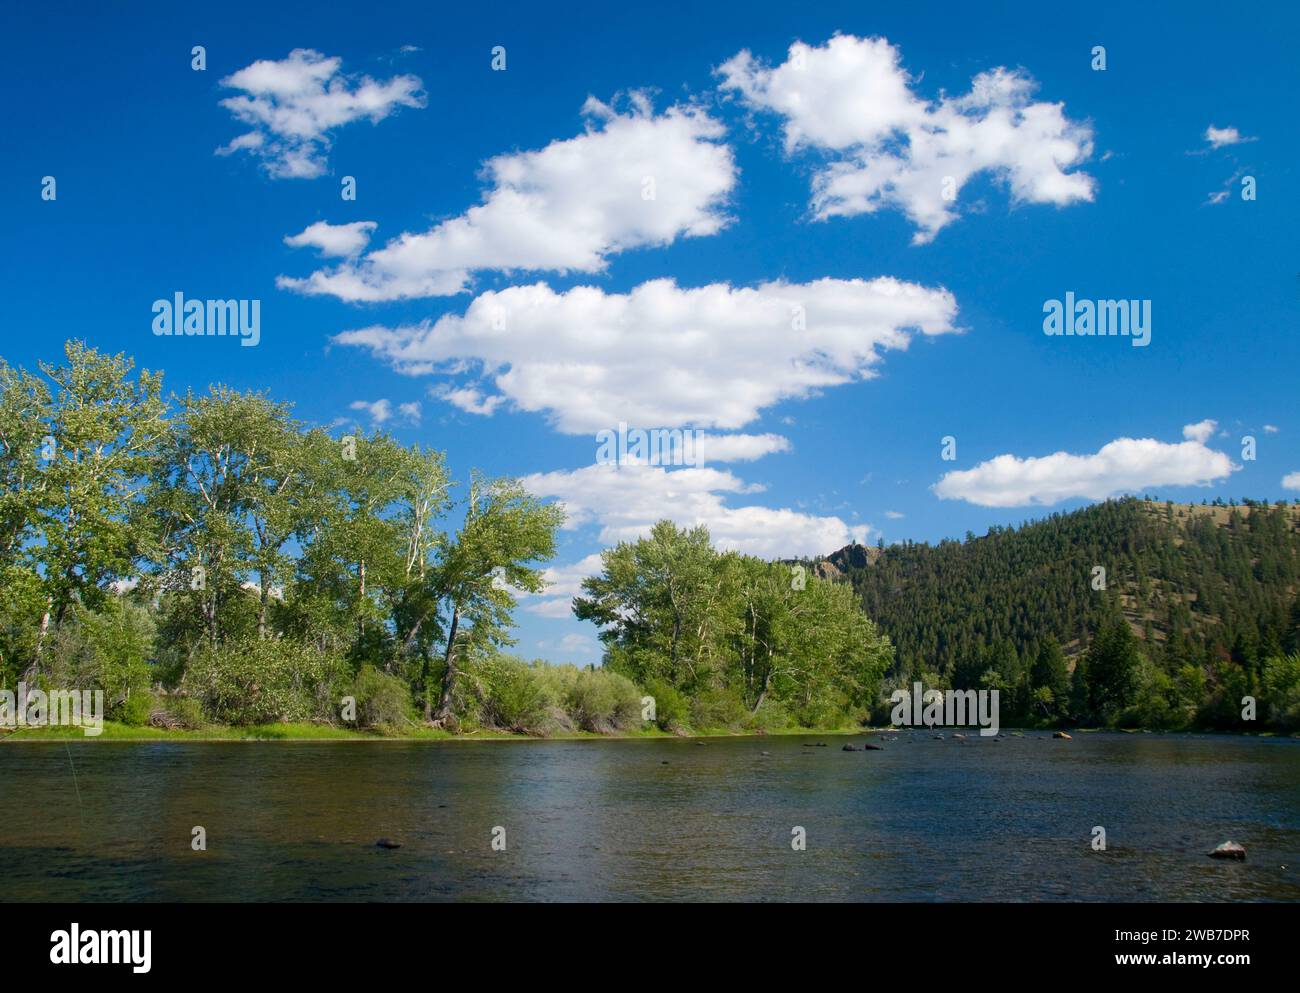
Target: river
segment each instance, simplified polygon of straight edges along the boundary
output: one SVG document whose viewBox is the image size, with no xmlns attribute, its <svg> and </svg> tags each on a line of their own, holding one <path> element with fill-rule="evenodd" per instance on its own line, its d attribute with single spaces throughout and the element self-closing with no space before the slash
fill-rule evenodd
<svg viewBox="0 0 1300 993">
<path fill-rule="evenodd" d="M 57 742 L 0 745 L 0 899 L 8 901 L 448 901 L 452 900 L 1131 901 L 1300 900 L 1300 741 L 1183 734 L 1076 734 L 1070 742 L 1032 731 L 1023 737 L 944 739 L 919 731 L 881 737 L 781 736 L 695 740 L 181 743 Z M 1205 854 L 1227 838 L 1246 845 L 1246 862 L 1215 861 Z M 844 752 L 842 744 L 880 741 L 883 750 Z M 1106 850 L 1092 849 L 1096 825 L 1106 829 Z M 206 851 L 193 850 L 194 828 L 205 830 Z M 380 837 L 401 847 L 377 848 Z"/>
</svg>

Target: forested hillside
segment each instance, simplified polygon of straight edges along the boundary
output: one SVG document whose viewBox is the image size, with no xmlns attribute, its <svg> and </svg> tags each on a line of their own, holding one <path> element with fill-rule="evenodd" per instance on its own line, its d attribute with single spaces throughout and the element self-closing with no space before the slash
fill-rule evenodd
<svg viewBox="0 0 1300 993">
<path fill-rule="evenodd" d="M 1012 528 L 993 528 L 987 535 L 931 545 L 908 542 L 883 548 L 846 547 L 816 565 L 820 574 L 846 578 L 859 594 L 865 609 L 897 647 L 894 674 L 899 682 L 929 674 L 947 685 L 970 688 L 989 683 L 991 671 L 1007 687 L 1021 686 L 1025 697 L 1050 681 L 1048 656 L 1059 646 L 1067 658 L 1083 659 L 1096 634 L 1123 617 L 1154 687 L 1165 677 L 1193 682 L 1181 703 L 1212 722 L 1228 720 L 1231 685 L 1256 686 L 1267 661 L 1300 650 L 1300 507 L 1262 503 L 1185 505 L 1131 498 L 1108 502 Z M 1217 691 L 1221 698 L 1216 718 L 1205 711 Z M 1076 678 L 1074 712 L 1080 713 L 1082 687 Z"/>
</svg>

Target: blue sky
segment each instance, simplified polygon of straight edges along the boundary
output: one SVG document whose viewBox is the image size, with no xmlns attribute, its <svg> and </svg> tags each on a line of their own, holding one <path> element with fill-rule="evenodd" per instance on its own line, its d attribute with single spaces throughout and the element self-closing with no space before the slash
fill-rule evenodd
<svg viewBox="0 0 1300 993">
<path fill-rule="evenodd" d="M 1052 12 L 1039 5 L 905 5 L 883 13 L 852 4 L 589 6 L 558 16 L 534 4 L 435 10 L 426 4 L 222 6 L 137 4 L 87 13 L 64 3 L 5 13 L 0 48 L 5 105 L 3 357 L 30 367 L 75 335 L 165 372 L 168 387 L 269 389 L 311 423 L 371 426 L 376 411 L 399 439 L 445 448 L 454 471 L 520 475 L 572 507 L 550 598 L 529 598 L 519 612 L 522 654 L 592 662 L 595 632 L 561 614 L 582 560 L 663 516 L 709 524 L 725 543 L 768 556 L 830 552 L 850 538 L 934 540 L 1075 508 L 1111 492 L 1154 492 L 1171 499 L 1300 497 L 1297 203 L 1295 11 L 1191 4 Z M 595 467 L 595 429 L 692 426 L 725 438 L 726 459 L 698 467 Z M 261 300 L 261 342 L 153 335 L 151 303 L 180 291 L 188 297 Z M 1150 300 L 1152 341 L 1044 335 L 1043 304 L 1070 291 L 1080 298 Z M 356 201 L 340 198 L 342 177 L 356 177 Z M 206 48 L 206 70 L 191 69 L 193 46 Z M 57 199 L 41 199 L 44 176 L 56 178 Z M 941 459 L 943 437 L 956 438 L 956 460 Z M 1242 436 L 1256 437 L 1256 459 L 1242 458 Z M 493 46 L 505 47 L 506 70 L 492 70 Z M 1093 46 L 1105 46 L 1106 70 L 1093 70 Z M 1242 178 L 1254 178 L 1256 199 L 1242 199 Z"/>
</svg>

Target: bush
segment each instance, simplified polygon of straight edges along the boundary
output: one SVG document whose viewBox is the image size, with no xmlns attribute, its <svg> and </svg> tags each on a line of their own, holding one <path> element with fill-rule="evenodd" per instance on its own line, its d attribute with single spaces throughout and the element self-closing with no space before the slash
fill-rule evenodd
<svg viewBox="0 0 1300 993">
<path fill-rule="evenodd" d="M 747 716 L 747 710 L 739 697 L 730 691 L 721 689 L 708 689 L 700 692 L 690 703 L 691 725 L 698 730 L 739 727 Z"/>
<path fill-rule="evenodd" d="M 641 720 L 641 694 L 635 685 L 624 676 L 601 669 L 579 671 L 565 702 L 566 708 L 575 725 L 583 730 L 600 733 L 611 733 L 638 726 Z"/>
<path fill-rule="evenodd" d="M 200 649 L 190 662 L 182 682 L 183 689 L 202 704 L 214 719 L 233 724 L 254 724 L 336 717 L 341 690 L 351 686 L 346 665 L 338 655 L 320 652 L 311 647 L 283 640 L 249 640 Z"/>
<path fill-rule="evenodd" d="M 646 682 L 646 693 L 655 699 L 655 723 L 661 730 L 673 732 L 687 730 L 690 718 L 689 705 L 681 692 L 664 680 L 655 678 Z"/>
<path fill-rule="evenodd" d="M 191 730 L 203 727 L 207 722 L 202 706 L 199 701 L 183 696 L 172 695 L 159 698 L 154 703 L 154 710 L 150 717 L 151 723 Z M 160 715 L 161 721 L 157 720 Z"/>
<path fill-rule="evenodd" d="M 153 695 L 146 691 L 137 691 L 126 698 L 117 710 L 118 717 L 124 723 L 132 727 L 142 727 L 149 723 L 149 719 L 154 707 Z"/>
<path fill-rule="evenodd" d="M 356 722 L 358 726 L 365 728 L 400 727 L 412 719 L 412 706 L 409 686 L 398 677 L 382 672 L 372 666 L 367 665 L 362 667 L 355 680 L 351 694 L 356 699 Z"/>
<path fill-rule="evenodd" d="M 124 707 L 133 690 L 144 690 L 150 683 L 150 659 L 154 645 L 155 625 L 144 608 L 126 601 L 109 600 L 100 612 L 78 609 L 51 635 L 45 659 L 51 685 L 82 690 L 100 688 L 104 691 L 108 709 L 115 712 Z"/>
<path fill-rule="evenodd" d="M 744 728 L 751 730 L 777 730 L 786 728 L 792 725 L 793 720 L 784 704 L 769 697 L 764 699 L 757 711 L 747 716 L 744 721 Z"/>
<path fill-rule="evenodd" d="M 1270 658 L 1263 663 L 1263 693 L 1266 703 L 1268 720 L 1279 730 L 1290 731 L 1300 727 L 1300 652 L 1289 655 Z"/>
<path fill-rule="evenodd" d="M 480 719 L 485 726 L 530 734 L 545 735 L 555 730 L 557 723 L 555 713 L 559 698 L 540 670 L 513 656 L 495 655 L 480 663 L 475 671 L 481 691 Z"/>
</svg>

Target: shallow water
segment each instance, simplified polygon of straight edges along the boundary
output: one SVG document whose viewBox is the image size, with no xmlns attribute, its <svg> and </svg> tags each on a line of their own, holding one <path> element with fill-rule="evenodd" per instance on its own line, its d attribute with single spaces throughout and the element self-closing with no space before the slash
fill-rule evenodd
<svg viewBox="0 0 1300 993">
<path fill-rule="evenodd" d="M 1300 741 L 1188 735 L 1077 734 L 1071 742 L 1043 736 L 936 740 L 921 732 L 901 734 L 879 751 L 843 752 L 841 745 L 870 739 L 829 736 L 680 740 L 155 744 L 84 742 L 0 745 L 0 899 L 12 901 L 377 900 L 1094 900 L 1121 901 L 1300 900 Z M 1209 859 L 1205 853 L 1229 837 L 1247 847 L 1244 864 Z M 1106 827 L 1107 851 L 1091 850 L 1093 826 Z M 206 828 L 207 852 L 190 849 L 195 825 Z M 806 829 L 806 851 L 790 848 L 795 826 Z M 504 827 L 506 851 L 492 850 L 493 828 Z M 375 847 L 382 836 L 402 844 L 392 851 Z"/>
</svg>

